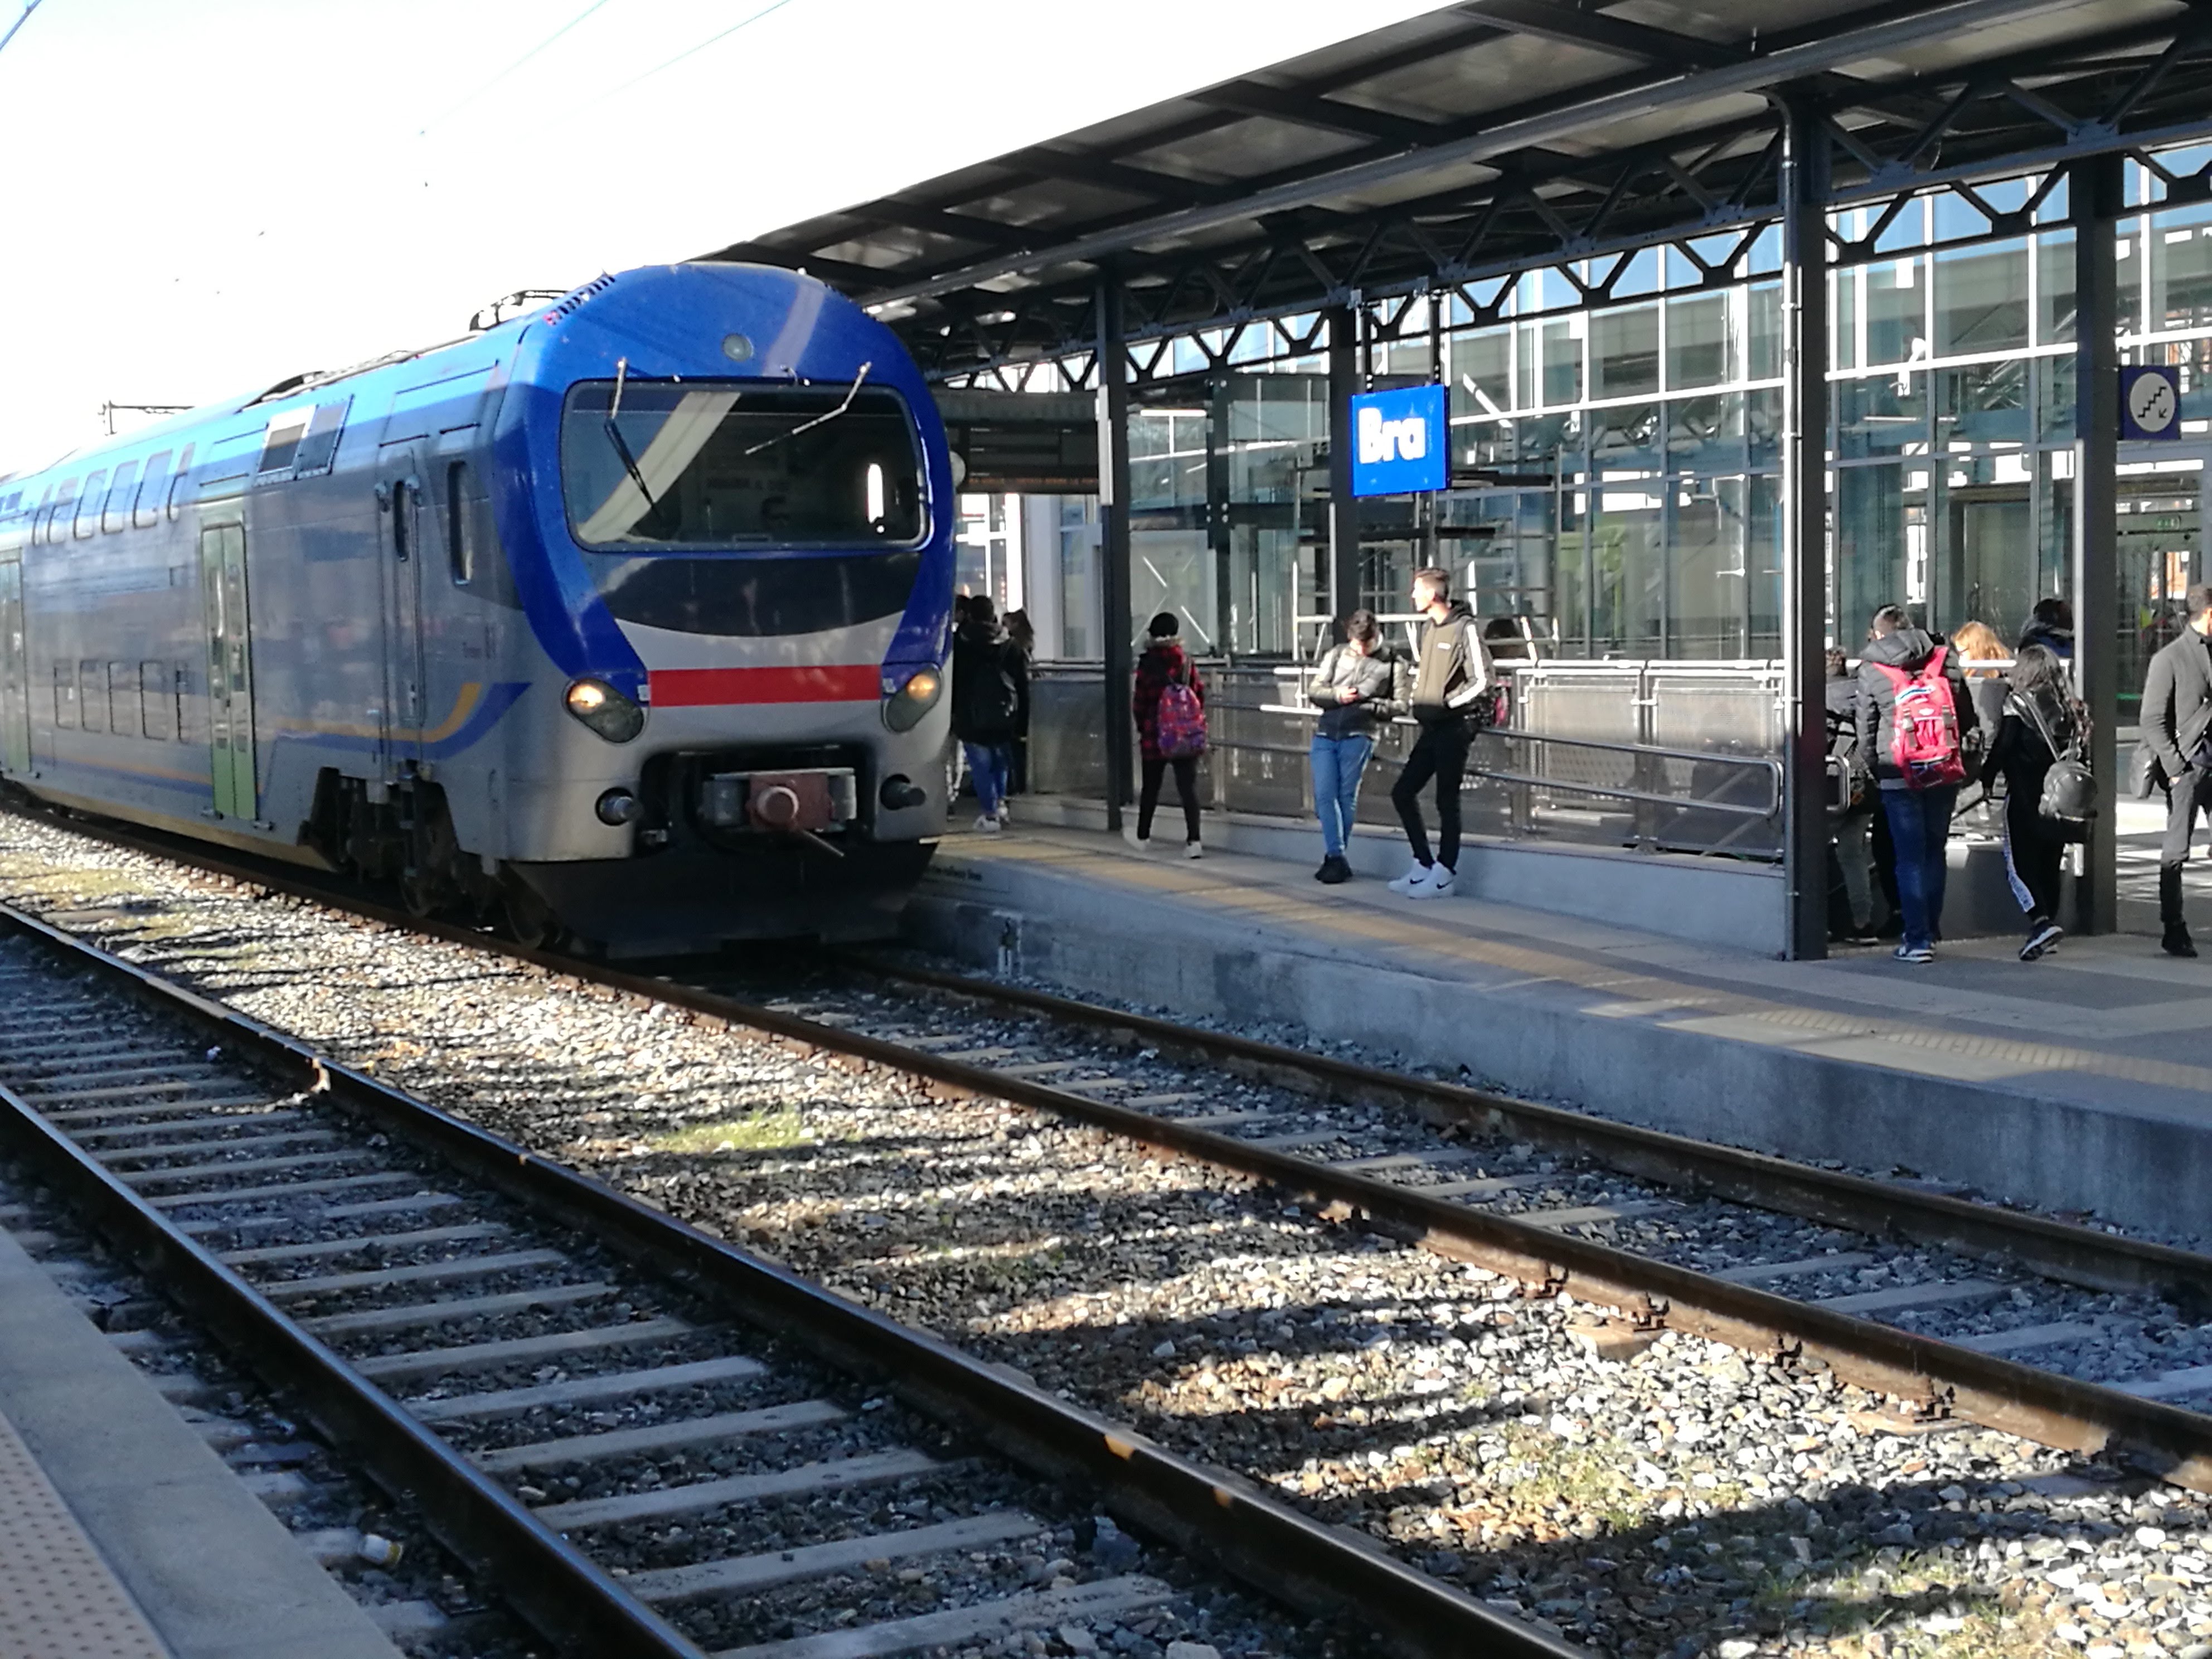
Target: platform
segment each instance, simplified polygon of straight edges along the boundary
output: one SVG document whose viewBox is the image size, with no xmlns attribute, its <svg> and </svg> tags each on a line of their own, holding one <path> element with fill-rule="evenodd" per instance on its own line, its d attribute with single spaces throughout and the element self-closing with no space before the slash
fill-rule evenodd
<svg viewBox="0 0 2212 1659">
<path fill-rule="evenodd" d="M 6 1232 L 0 1231 L 0 1655 L 57 1659 L 398 1659 L 392 1644 L 172 1407 Z"/>
<path fill-rule="evenodd" d="M 2163 1234 L 2212 1233 L 2212 960 L 2176 961 L 2140 934 L 2070 939 L 2049 960 L 2019 963 L 2016 933 L 1950 944 L 1924 969 L 1894 963 L 1887 945 L 1799 963 L 1476 896 L 1411 902 L 1370 878 L 1330 889 L 1311 880 L 1319 835 L 1307 829 L 1296 861 L 1237 850 L 1237 825 L 1197 863 L 1176 844 L 1144 854 L 1101 831 L 1035 825 L 1042 804 L 1018 800 L 1008 834 L 949 836 L 907 920 L 912 942 L 979 966 L 1013 967 L 1071 989 L 1248 1024 L 1277 1021 L 1450 1067 L 1510 1092 L 1796 1158 L 1908 1170 L 2051 1210 L 2088 1212 Z M 1254 833 L 1240 839 L 1273 849 L 1280 840 Z M 1360 862 L 1381 860 L 1379 836 Z"/>
</svg>

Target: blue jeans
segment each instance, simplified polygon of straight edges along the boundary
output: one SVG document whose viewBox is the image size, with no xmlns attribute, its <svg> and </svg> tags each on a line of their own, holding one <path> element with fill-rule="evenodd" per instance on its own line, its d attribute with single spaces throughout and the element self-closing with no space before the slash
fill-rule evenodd
<svg viewBox="0 0 2212 1659">
<path fill-rule="evenodd" d="M 1310 755 L 1315 799 L 1328 857 L 1340 857 L 1345 853 L 1356 817 L 1360 778 L 1375 747 L 1371 736 L 1331 737 L 1316 733 L 1311 743 Z"/>
<path fill-rule="evenodd" d="M 1909 947 L 1931 947 L 1941 921 L 1948 869 L 1946 845 L 1959 788 L 1953 785 L 1919 789 L 1884 787 L 1880 792 L 1894 847 L 1897 887 L 1905 925 L 1905 944 Z"/>
<path fill-rule="evenodd" d="M 965 742 L 962 743 L 975 792 L 985 817 L 997 818 L 1008 787 L 1012 759 L 1012 743 L 986 744 Z"/>
</svg>

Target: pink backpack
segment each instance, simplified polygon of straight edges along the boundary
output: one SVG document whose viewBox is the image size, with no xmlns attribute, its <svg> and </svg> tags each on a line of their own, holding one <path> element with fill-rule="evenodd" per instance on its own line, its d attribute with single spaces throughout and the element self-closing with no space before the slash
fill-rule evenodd
<svg viewBox="0 0 2212 1659">
<path fill-rule="evenodd" d="M 1889 680 L 1895 697 L 1891 744 L 1892 757 L 1908 787 L 1917 789 L 1964 782 L 1966 773 L 1953 690 L 1944 673 L 1948 647 L 1938 646 L 1917 671 L 1911 672 L 1884 664 L 1873 665 Z"/>
<path fill-rule="evenodd" d="M 1203 753 L 1208 743 L 1203 707 L 1196 692 L 1183 677 L 1170 680 L 1162 690 L 1156 712 L 1156 745 L 1160 755 L 1169 760 L 1194 757 Z"/>
</svg>

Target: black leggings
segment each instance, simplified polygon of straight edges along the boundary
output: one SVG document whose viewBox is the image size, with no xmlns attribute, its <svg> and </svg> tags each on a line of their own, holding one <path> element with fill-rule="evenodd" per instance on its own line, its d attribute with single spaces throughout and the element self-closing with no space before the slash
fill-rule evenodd
<svg viewBox="0 0 2212 1659">
<path fill-rule="evenodd" d="M 1201 841 L 1200 810 L 1196 788 L 1197 757 L 1166 757 L 1146 756 L 1141 760 L 1141 781 L 1137 834 L 1140 840 L 1149 839 L 1165 772 L 1171 766 L 1185 818 L 1187 841 L 1193 843 Z"/>
</svg>

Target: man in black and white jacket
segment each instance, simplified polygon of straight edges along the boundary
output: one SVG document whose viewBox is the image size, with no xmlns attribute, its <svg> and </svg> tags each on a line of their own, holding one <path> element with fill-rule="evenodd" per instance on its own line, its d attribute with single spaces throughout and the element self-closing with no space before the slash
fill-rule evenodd
<svg viewBox="0 0 2212 1659">
<path fill-rule="evenodd" d="M 2140 714 L 2143 742 L 2150 746 L 2166 778 L 2169 814 L 2160 852 L 2159 890 L 2163 949 L 2169 954 L 2191 957 L 2197 954 L 2186 927 L 2182 898 L 2182 871 L 2199 807 L 2212 808 L 2212 585 L 2191 586 L 2185 599 L 2189 623 L 2183 633 L 2154 656 L 2146 674 Z"/>
<path fill-rule="evenodd" d="M 1406 873 L 1389 884 L 1391 890 L 1419 900 L 1443 896 L 1452 891 L 1461 837 L 1460 793 L 1469 750 L 1493 682 L 1490 660 L 1468 605 L 1451 599 L 1449 573 L 1431 567 L 1414 573 L 1412 602 L 1428 619 L 1420 634 L 1411 694 L 1411 714 L 1420 729 L 1392 792 L 1414 860 Z M 1432 860 L 1419 805 L 1420 793 L 1431 779 L 1435 780 L 1439 838 Z"/>
</svg>

